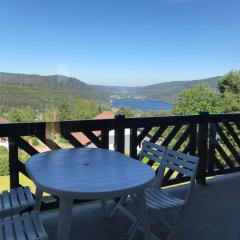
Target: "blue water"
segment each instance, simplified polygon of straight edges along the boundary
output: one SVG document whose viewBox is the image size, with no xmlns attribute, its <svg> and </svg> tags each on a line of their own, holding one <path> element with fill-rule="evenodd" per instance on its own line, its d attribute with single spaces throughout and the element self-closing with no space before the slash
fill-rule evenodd
<svg viewBox="0 0 240 240">
<path fill-rule="evenodd" d="M 172 104 L 167 103 L 155 100 L 151 100 L 135 99 L 127 98 L 125 99 L 116 99 L 112 100 L 112 106 L 116 108 L 123 107 L 127 107 L 132 109 L 133 110 L 152 111 L 161 111 L 159 110 L 171 111 L 172 107 Z"/>
</svg>

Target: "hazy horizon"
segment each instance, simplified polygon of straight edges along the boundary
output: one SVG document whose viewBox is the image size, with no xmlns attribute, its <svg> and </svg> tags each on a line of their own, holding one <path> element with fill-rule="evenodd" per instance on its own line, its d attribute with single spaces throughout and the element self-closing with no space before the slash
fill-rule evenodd
<svg viewBox="0 0 240 240">
<path fill-rule="evenodd" d="M 115 85 L 97 84 L 93 84 L 85 81 L 75 76 L 71 76 L 59 74 L 53 74 L 47 75 L 35 73 L 26 73 L 10 72 L 0 71 L 0 75 L 2 73 L 10 74 L 14 74 L 31 75 L 36 75 L 45 77 L 50 76 L 55 76 L 60 75 L 58 76 L 63 76 L 71 78 L 74 78 L 80 81 L 90 85 L 98 85 L 102 86 L 117 87 L 143 87 L 151 85 L 153 85 L 161 83 L 177 82 L 181 82 L 194 81 L 199 80 L 199 81 L 211 78 L 217 77 L 221 77 L 220 75 L 216 76 L 209 76 L 205 78 L 200 78 L 192 79 L 182 80 L 164 81 L 158 82 L 142 85 L 135 85 L 131 86 L 121 85 Z"/>
</svg>

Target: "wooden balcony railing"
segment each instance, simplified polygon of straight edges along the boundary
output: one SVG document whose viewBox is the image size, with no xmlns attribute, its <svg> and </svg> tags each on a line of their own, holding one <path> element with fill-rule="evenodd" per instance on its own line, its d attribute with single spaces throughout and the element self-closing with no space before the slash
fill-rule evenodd
<svg viewBox="0 0 240 240">
<path fill-rule="evenodd" d="M 114 130 L 114 147 L 116 151 L 128 154 L 134 158 L 138 158 L 138 148 L 141 144 L 142 140 L 146 138 L 150 141 L 157 142 L 175 150 L 194 155 L 200 156 L 200 164 L 198 174 L 198 183 L 206 184 L 206 177 L 238 171 L 240 170 L 240 114 L 235 113 L 221 114 L 210 114 L 206 111 L 196 115 L 158 117 L 138 118 L 127 118 L 123 115 L 116 115 L 115 119 L 71 121 L 49 122 L 19 123 L 12 123 L 0 124 L 0 137 L 8 137 L 9 141 L 9 158 L 10 184 L 12 188 L 20 185 L 19 178 L 19 172 L 27 176 L 23 162 L 19 160 L 19 148 L 31 156 L 39 151 L 27 141 L 26 136 L 33 136 L 38 138 L 46 147 L 46 149 L 57 149 L 61 148 L 59 143 L 55 140 L 56 135 L 67 141 L 67 146 L 78 147 L 84 147 L 84 144 L 71 133 L 80 132 L 86 136 L 96 147 L 103 148 L 109 148 L 109 135 L 110 131 Z M 187 177 L 180 174 L 176 174 L 169 169 L 165 176 L 164 184 L 169 185 L 188 181 Z M 125 129 L 130 129 L 129 144 L 128 149 L 126 149 L 125 142 Z M 56 203 L 52 204 L 48 203 L 42 206 L 46 209 L 56 206 Z M 148 162 L 149 165 L 153 165 L 153 162 Z"/>
</svg>

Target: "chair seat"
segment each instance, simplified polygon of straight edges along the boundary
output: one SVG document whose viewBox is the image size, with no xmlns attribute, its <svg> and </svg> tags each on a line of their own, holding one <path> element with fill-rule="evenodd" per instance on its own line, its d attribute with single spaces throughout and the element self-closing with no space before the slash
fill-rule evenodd
<svg viewBox="0 0 240 240">
<path fill-rule="evenodd" d="M 167 190 L 158 189 L 155 187 L 150 187 L 152 188 L 147 188 L 145 191 L 146 203 L 148 207 L 156 209 L 162 209 L 175 207 L 179 207 L 184 205 L 185 203 L 185 201 L 179 198 L 178 198 L 171 194 L 166 191 Z"/>
<path fill-rule="evenodd" d="M 12 189 L 9 191 L 3 191 L 0 195 L 0 217 L 2 217 L 6 216 L 10 214 L 15 214 L 22 210 L 23 210 L 34 205 L 35 205 L 35 201 L 29 188 L 30 187 L 18 187 L 20 188 Z"/>
<path fill-rule="evenodd" d="M 0 239 L 11 240 L 45 240 L 49 239 L 42 225 L 37 211 L 33 211 L 32 213 L 28 213 L 28 212 L 24 213 L 21 215 L 17 215 L 6 217 L 1 220 L 0 221 Z"/>
</svg>

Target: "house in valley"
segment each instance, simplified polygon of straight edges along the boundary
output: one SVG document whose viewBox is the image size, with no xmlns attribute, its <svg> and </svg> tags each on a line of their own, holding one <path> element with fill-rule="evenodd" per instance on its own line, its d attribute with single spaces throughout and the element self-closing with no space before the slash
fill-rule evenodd
<svg viewBox="0 0 240 240">
<path fill-rule="evenodd" d="M 73 132 L 75 133 L 71 133 L 80 143 L 86 147 L 96 147 L 88 137 L 81 132 Z M 115 114 L 110 111 L 104 111 L 95 117 L 94 119 L 114 119 Z M 129 153 L 130 149 L 130 129 L 125 129 L 125 153 Z M 115 131 L 113 130 L 112 129 L 109 133 L 109 148 L 110 150 L 114 150 L 114 143 Z M 96 137 L 100 138 L 101 136 L 101 131 L 93 131 L 93 133 Z M 150 139 L 147 135 L 144 139 L 144 140 L 148 140 Z M 142 130 L 138 130 L 138 134 L 140 134 Z M 140 147 L 138 147 L 139 152 L 140 151 Z"/>
</svg>

